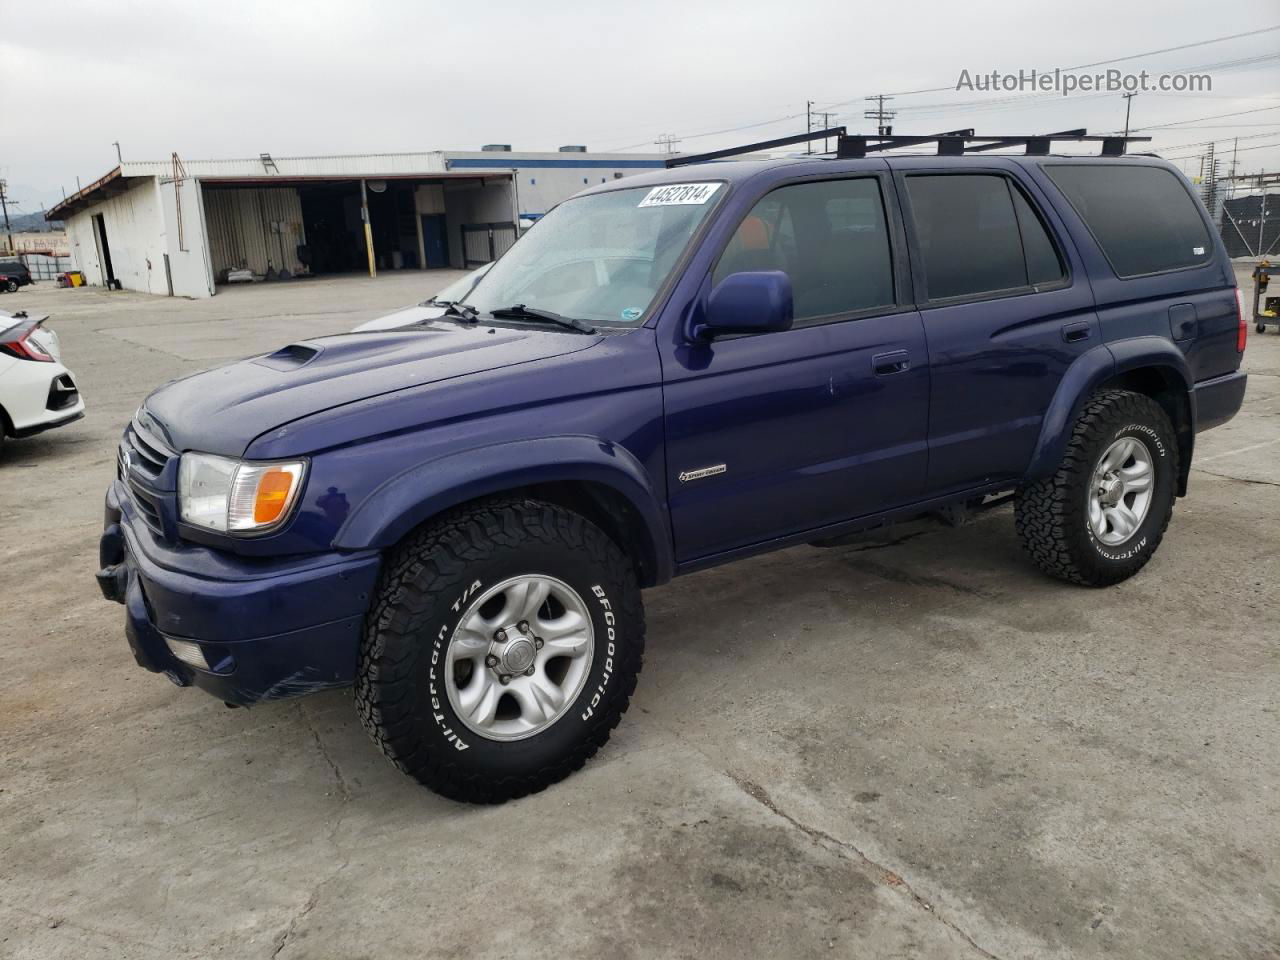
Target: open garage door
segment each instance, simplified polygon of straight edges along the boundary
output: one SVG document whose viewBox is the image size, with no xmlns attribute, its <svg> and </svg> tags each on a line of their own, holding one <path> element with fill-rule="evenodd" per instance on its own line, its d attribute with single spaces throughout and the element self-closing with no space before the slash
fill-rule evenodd
<svg viewBox="0 0 1280 960">
<path fill-rule="evenodd" d="M 448 231 L 450 265 L 460 268 L 471 268 L 490 262 L 503 254 L 518 237 L 518 208 L 514 174 L 500 177 L 487 177 L 481 180 L 449 181 L 444 184 L 443 195 Z"/>
<path fill-rule="evenodd" d="M 216 283 L 227 283 L 230 272 L 248 270 L 256 280 L 369 272 L 371 259 L 376 272 L 410 269 L 474 267 L 497 258 L 517 239 L 515 172 L 479 174 L 438 173 L 430 176 L 346 177 L 299 177 L 287 183 L 238 180 L 202 180 L 211 267 Z"/>
<path fill-rule="evenodd" d="M 290 277 L 306 272 L 298 251 L 306 242 L 303 212 L 298 190 L 292 187 L 260 188 L 232 188 L 206 184 L 203 190 L 211 267 L 216 282 L 225 282 L 229 270 L 249 269 L 256 277 L 278 277 L 284 270 Z"/>
</svg>

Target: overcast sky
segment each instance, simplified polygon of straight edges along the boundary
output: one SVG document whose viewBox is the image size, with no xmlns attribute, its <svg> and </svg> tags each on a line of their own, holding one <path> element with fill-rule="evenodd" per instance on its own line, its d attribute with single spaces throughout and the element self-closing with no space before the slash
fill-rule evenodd
<svg viewBox="0 0 1280 960">
<path fill-rule="evenodd" d="M 491 141 L 534 150 L 581 142 L 593 149 L 655 150 L 651 141 L 668 132 L 682 138 L 680 149 L 695 151 L 804 130 L 806 99 L 855 130 L 871 130 L 862 96 L 955 85 L 960 74 L 1088 64 L 1280 24 L 1277 0 L 1239 0 L 1215 20 L 1202 2 L 1078 2 L 850 3 L 846 0 L 604 3 L 488 0 L 442 3 L 407 0 L 268 2 L 154 0 L 73 2 L 6 4 L 0 47 L 0 88 L 6 92 L 0 171 L 23 212 L 35 211 L 112 169 L 118 140 L 125 160 L 228 157 L 476 148 Z M 1202 152 L 1199 141 L 1218 140 L 1220 155 L 1238 135 L 1240 172 L 1280 168 L 1280 30 L 1116 63 L 1117 69 L 1158 73 L 1193 69 L 1213 74 L 1213 92 L 1192 95 L 1144 94 L 1133 100 L 1133 127 L 1192 121 L 1153 131 L 1155 149 L 1174 159 Z M 1085 126 L 1099 133 L 1123 127 L 1125 101 L 1117 94 L 1009 100 L 1010 94 L 948 90 L 897 96 L 895 133 L 928 132 L 972 126 L 983 132 L 1022 134 Z M 773 124 L 710 136 L 700 134 L 771 120 Z"/>
</svg>

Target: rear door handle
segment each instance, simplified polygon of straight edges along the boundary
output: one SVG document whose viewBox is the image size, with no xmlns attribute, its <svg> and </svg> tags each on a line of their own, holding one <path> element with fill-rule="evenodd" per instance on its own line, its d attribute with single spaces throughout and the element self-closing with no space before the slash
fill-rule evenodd
<svg viewBox="0 0 1280 960">
<path fill-rule="evenodd" d="M 887 376 L 908 370 L 910 366 L 909 352 L 903 350 L 876 355 L 872 357 L 872 364 L 876 376 Z"/>
<path fill-rule="evenodd" d="M 1067 324 L 1062 327 L 1062 335 L 1064 342 L 1071 343 L 1082 341 L 1089 338 L 1090 334 L 1090 324 L 1086 321 Z"/>
</svg>

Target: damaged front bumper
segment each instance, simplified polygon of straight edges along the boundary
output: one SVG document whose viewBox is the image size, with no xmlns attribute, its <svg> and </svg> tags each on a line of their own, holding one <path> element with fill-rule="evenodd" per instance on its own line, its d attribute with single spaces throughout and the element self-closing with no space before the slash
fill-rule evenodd
<svg viewBox="0 0 1280 960">
<path fill-rule="evenodd" d="M 107 493 L 97 581 L 105 597 L 125 605 L 125 634 L 137 662 L 147 670 L 162 673 L 181 686 L 194 685 L 231 704 L 247 705 L 350 684 L 354 678 L 362 625 L 379 569 L 380 557 L 376 550 L 279 558 L 244 558 L 192 544 L 167 544 L 135 517 L 135 508 L 123 483 L 117 479 Z"/>
</svg>

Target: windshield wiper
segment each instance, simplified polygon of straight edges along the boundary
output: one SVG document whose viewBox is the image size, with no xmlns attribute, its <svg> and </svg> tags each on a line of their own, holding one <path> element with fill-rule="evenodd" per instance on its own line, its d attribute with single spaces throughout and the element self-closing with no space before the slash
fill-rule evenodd
<svg viewBox="0 0 1280 960">
<path fill-rule="evenodd" d="M 473 307 L 460 301 L 439 301 L 433 300 L 428 302 L 436 306 L 441 306 L 445 308 L 445 314 L 455 316 L 466 322 L 473 323 L 477 322 L 479 315 L 477 310 Z"/>
<path fill-rule="evenodd" d="M 511 306 L 490 310 L 491 315 L 496 318 L 504 318 L 543 321 L 556 324 L 586 334 L 593 334 L 597 332 L 595 327 L 583 320 L 577 318 L 564 316 L 547 310 L 529 307 L 524 304 L 515 304 Z"/>
</svg>

